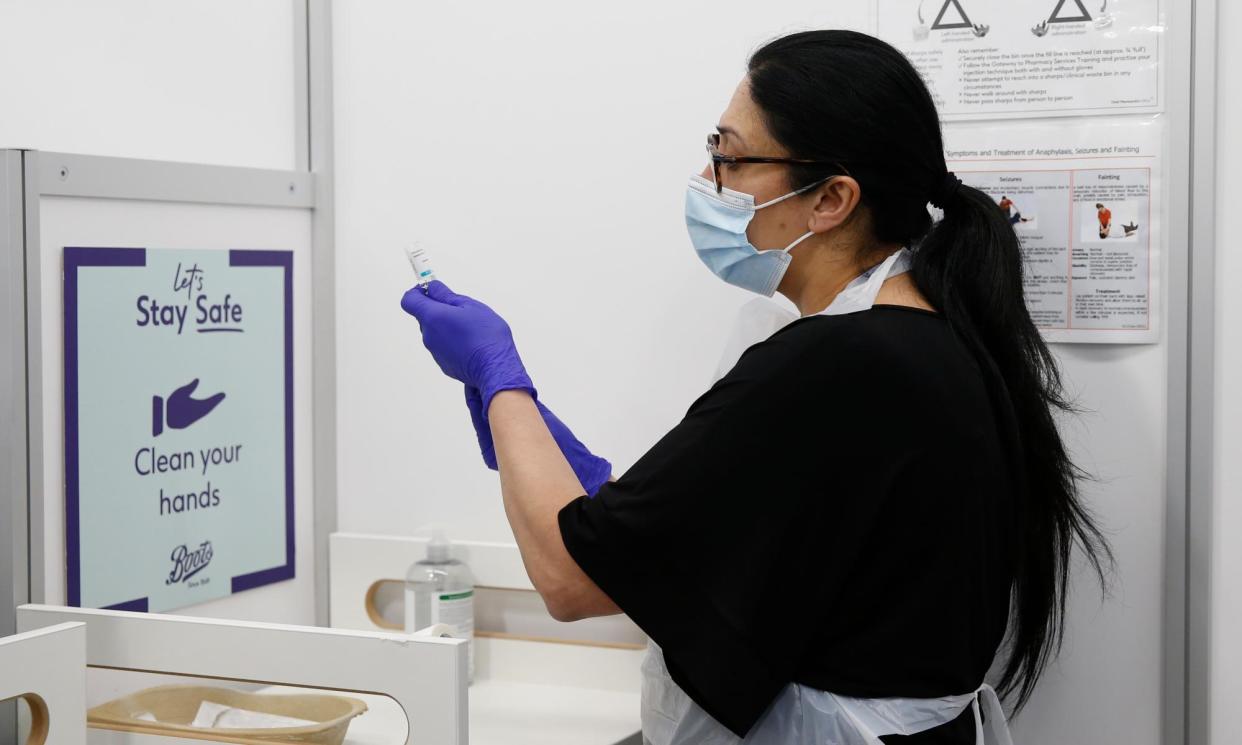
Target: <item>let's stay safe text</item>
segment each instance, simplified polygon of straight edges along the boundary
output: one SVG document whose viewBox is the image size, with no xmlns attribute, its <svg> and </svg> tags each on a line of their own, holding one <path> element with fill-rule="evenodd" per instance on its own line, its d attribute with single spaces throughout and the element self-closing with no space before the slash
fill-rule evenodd
<svg viewBox="0 0 1242 745">
<path fill-rule="evenodd" d="M 185 292 L 186 302 L 170 303 L 145 294 L 138 297 L 136 303 L 138 314 L 135 324 L 140 327 L 160 327 L 175 328 L 178 335 L 183 334 L 192 303 L 194 308 L 193 322 L 199 333 L 221 331 L 242 332 L 243 307 L 226 293 L 220 301 L 214 301 L 203 291 L 205 271 L 195 264 L 188 268 L 178 263 L 172 285 L 174 293 Z"/>
</svg>

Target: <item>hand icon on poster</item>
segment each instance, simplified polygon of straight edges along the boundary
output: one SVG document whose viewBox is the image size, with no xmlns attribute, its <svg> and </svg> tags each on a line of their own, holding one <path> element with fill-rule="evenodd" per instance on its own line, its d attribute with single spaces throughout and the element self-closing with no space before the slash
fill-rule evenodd
<svg viewBox="0 0 1242 745">
<path fill-rule="evenodd" d="M 196 399 L 191 396 L 200 382 L 197 378 L 178 388 L 169 395 L 166 408 L 164 399 L 157 395 L 152 397 L 152 433 L 154 437 L 161 434 L 165 426 L 165 420 L 169 429 L 184 429 L 205 417 L 226 397 L 222 391 L 205 399 Z"/>
</svg>

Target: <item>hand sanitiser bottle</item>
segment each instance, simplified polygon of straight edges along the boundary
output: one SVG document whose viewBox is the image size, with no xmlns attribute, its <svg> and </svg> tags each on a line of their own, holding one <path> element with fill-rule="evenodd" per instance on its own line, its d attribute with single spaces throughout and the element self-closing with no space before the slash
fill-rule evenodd
<svg viewBox="0 0 1242 745">
<path fill-rule="evenodd" d="M 451 545 L 440 530 L 434 530 L 424 558 L 411 565 L 406 575 L 404 611 L 405 632 L 410 633 L 441 622 L 454 628 L 453 637 L 468 640 L 468 680 L 473 681 L 474 663 L 474 649 L 473 580 L 468 567 L 462 562 L 450 556 Z"/>
</svg>

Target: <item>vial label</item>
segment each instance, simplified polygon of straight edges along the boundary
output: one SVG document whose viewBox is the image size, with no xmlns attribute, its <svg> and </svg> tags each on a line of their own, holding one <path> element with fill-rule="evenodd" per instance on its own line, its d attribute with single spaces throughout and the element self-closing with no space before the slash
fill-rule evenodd
<svg viewBox="0 0 1242 745">
<path fill-rule="evenodd" d="M 407 251 L 407 256 L 420 284 L 425 284 L 435 280 L 435 274 L 428 257 L 425 249 L 419 248 L 412 248 Z"/>
</svg>

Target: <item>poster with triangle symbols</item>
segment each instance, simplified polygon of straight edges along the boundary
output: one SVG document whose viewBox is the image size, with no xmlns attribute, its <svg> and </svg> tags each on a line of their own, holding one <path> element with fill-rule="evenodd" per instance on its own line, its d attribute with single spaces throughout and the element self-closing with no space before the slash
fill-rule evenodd
<svg viewBox="0 0 1242 745">
<path fill-rule="evenodd" d="M 1164 10 L 1179 0 L 871 0 L 876 10 L 876 34 L 902 51 L 920 69 L 944 120 L 1040 117 L 1050 115 L 1099 115 L 1109 113 L 1159 113 L 1164 110 L 1164 48 L 1167 44 Z"/>
<path fill-rule="evenodd" d="M 1092 17 L 1090 13 L 1083 4 L 1082 0 L 1071 0 L 1078 10 L 1075 15 L 1073 9 L 1065 8 L 1070 0 L 1058 0 L 1057 5 L 1048 19 L 1048 23 L 1061 23 L 1088 22 L 1092 21 Z"/>
<path fill-rule="evenodd" d="M 958 0 L 946 0 L 932 25 L 934 30 L 969 29 L 974 27 L 972 23 Z"/>
</svg>

